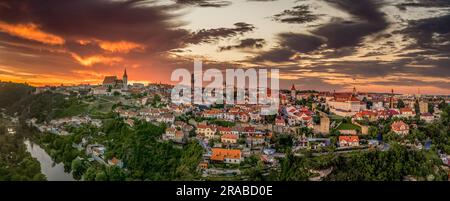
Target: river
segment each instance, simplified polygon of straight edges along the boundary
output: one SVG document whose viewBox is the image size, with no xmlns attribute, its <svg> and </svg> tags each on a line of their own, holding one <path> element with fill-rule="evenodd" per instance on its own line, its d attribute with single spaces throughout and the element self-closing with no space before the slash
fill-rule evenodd
<svg viewBox="0 0 450 201">
<path fill-rule="evenodd" d="M 28 140 L 23 141 L 26 145 L 27 151 L 35 158 L 39 161 L 41 168 L 41 172 L 46 176 L 48 181 L 75 181 L 75 179 L 73 178 L 71 173 L 66 173 L 64 170 L 64 166 L 61 162 L 56 164 L 52 159 L 46 152 L 44 149 L 43 149 L 38 145 Z"/>
</svg>

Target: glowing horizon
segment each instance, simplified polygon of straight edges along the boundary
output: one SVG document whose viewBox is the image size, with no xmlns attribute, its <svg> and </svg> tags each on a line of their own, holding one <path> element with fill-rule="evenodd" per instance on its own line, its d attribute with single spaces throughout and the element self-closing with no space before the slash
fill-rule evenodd
<svg viewBox="0 0 450 201">
<path fill-rule="evenodd" d="M 301 1 L 292 0 L 256 1 L 248 0 L 224 1 L 206 0 L 207 4 L 184 1 L 161 0 L 153 2 L 143 1 L 81 0 L 72 3 L 83 9 L 83 13 L 67 8 L 67 2 L 54 0 L 46 1 L 12 1 L 0 0 L 0 80 L 25 83 L 35 86 L 54 85 L 100 84 L 107 75 L 120 75 L 126 67 L 131 82 L 175 84 L 170 81 L 170 75 L 175 68 L 192 68 L 194 59 L 203 59 L 205 68 L 280 68 L 280 88 L 289 88 L 293 83 L 302 90 L 333 91 L 350 91 L 355 86 L 362 92 L 372 92 L 383 93 L 392 90 L 405 94 L 440 94 L 450 95 L 450 32 L 447 27 L 450 22 L 450 3 L 444 1 L 429 5 L 421 4 L 404 4 L 409 1 L 375 0 L 362 0 L 357 3 L 346 0 L 324 1 L 309 0 Z"/>
</svg>

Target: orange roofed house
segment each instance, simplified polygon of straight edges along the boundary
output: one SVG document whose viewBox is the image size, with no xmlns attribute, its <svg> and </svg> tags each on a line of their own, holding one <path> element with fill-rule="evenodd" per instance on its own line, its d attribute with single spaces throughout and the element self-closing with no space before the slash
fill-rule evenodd
<svg viewBox="0 0 450 201">
<path fill-rule="evenodd" d="M 221 136 L 221 142 L 225 144 L 236 144 L 239 137 L 239 136 L 234 134 L 228 133 L 230 134 L 225 134 Z"/>
<path fill-rule="evenodd" d="M 359 146 L 359 137 L 357 136 L 339 136 L 339 146 L 342 147 L 352 147 Z"/>
<path fill-rule="evenodd" d="M 409 126 L 405 123 L 402 121 L 395 121 L 395 122 L 391 124 L 391 130 L 397 134 L 402 135 L 407 135 L 409 132 Z"/>
<path fill-rule="evenodd" d="M 242 159 L 241 150 L 233 149 L 213 148 L 212 149 L 212 153 L 210 159 L 211 161 L 228 163 L 233 164 L 240 164 L 240 163 Z"/>
<path fill-rule="evenodd" d="M 218 135 L 216 135 L 217 129 L 216 127 L 212 126 L 202 125 L 198 125 L 196 130 L 196 134 L 203 137 L 207 139 L 211 139 L 218 138 Z"/>
</svg>

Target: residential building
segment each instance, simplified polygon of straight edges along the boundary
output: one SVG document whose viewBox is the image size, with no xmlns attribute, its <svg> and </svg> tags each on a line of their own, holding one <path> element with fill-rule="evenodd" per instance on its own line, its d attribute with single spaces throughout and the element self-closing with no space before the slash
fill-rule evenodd
<svg viewBox="0 0 450 201">
<path fill-rule="evenodd" d="M 279 118 L 276 118 L 275 123 L 275 125 L 280 126 L 286 126 L 285 120 L 281 117 L 277 117 Z"/>
<path fill-rule="evenodd" d="M 391 124 L 391 130 L 396 133 L 400 135 L 407 135 L 409 132 L 409 126 L 405 123 L 402 121 L 396 121 Z"/>
<path fill-rule="evenodd" d="M 216 162 L 220 162 L 234 164 L 238 164 L 242 161 L 242 157 L 241 150 L 233 149 L 213 148 L 211 149 L 212 153 L 210 157 L 210 160 Z"/>
<path fill-rule="evenodd" d="M 424 113 L 421 113 L 420 115 L 420 119 L 423 120 L 428 123 L 432 122 L 435 118 L 434 115 L 428 112 Z"/>
<path fill-rule="evenodd" d="M 428 110 L 428 102 L 423 101 L 419 101 L 419 110 L 421 114 L 426 113 L 430 112 Z"/>
<path fill-rule="evenodd" d="M 216 135 L 217 129 L 217 128 L 213 126 L 202 125 L 198 125 L 196 130 L 196 134 L 205 138 L 209 139 L 213 139 L 219 137 Z"/>
<path fill-rule="evenodd" d="M 339 146 L 342 147 L 355 147 L 359 146 L 359 137 L 357 136 L 339 136 Z"/>
<path fill-rule="evenodd" d="M 401 108 L 399 109 L 400 113 L 401 116 L 405 118 L 414 117 L 415 115 L 415 111 L 412 109 L 408 107 L 406 108 Z"/>
<path fill-rule="evenodd" d="M 228 133 L 230 134 L 225 134 L 221 136 L 221 142 L 225 144 L 236 144 L 239 137 L 239 136 L 234 134 Z"/>
<path fill-rule="evenodd" d="M 335 93 L 332 99 L 331 99 L 326 102 L 329 108 L 330 108 L 330 112 L 334 113 L 337 115 L 346 117 L 355 115 L 358 112 L 366 109 L 366 104 L 357 98 L 354 94 L 346 93 Z"/>
<path fill-rule="evenodd" d="M 108 160 L 108 165 L 112 166 L 116 166 L 120 168 L 123 168 L 123 162 L 115 157 L 111 158 L 113 159 Z"/>
</svg>

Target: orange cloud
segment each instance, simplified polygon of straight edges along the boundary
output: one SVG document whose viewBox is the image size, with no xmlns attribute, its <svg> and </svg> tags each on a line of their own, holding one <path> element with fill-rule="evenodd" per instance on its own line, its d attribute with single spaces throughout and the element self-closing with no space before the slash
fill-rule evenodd
<svg viewBox="0 0 450 201">
<path fill-rule="evenodd" d="M 44 32 L 38 29 L 40 28 L 35 24 L 31 23 L 23 24 L 11 24 L 3 22 L 0 21 L 0 31 L 15 36 L 44 43 L 54 45 L 60 45 L 65 43 L 64 39 L 58 36 L 48 33 Z"/>
<path fill-rule="evenodd" d="M 114 52 L 123 53 L 127 53 L 132 50 L 135 49 L 144 49 L 144 46 L 141 45 L 136 43 L 125 41 L 112 42 L 106 41 L 99 41 L 99 46 L 103 49 L 107 51 Z"/>
<path fill-rule="evenodd" d="M 85 57 L 84 58 L 74 53 L 71 53 L 72 57 L 80 63 L 81 65 L 86 66 L 91 66 L 94 64 L 98 63 L 111 64 L 122 61 L 122 58 L 118 57 L 108 57 L 101 55 L 96 55 Z"/>
</svg>

